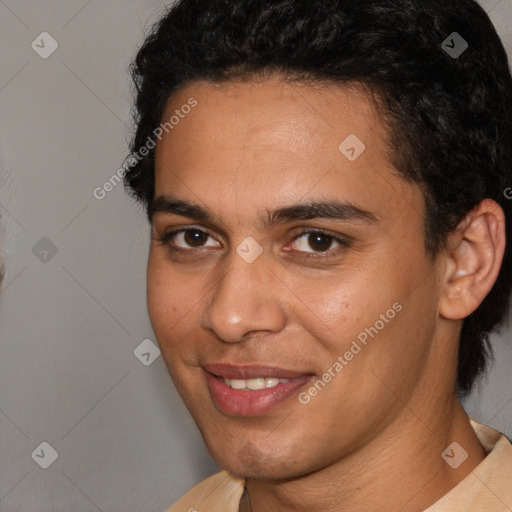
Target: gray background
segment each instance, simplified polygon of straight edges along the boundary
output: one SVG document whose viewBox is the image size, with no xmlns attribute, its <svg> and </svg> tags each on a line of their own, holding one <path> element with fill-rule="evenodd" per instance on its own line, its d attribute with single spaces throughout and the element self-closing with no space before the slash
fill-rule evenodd
<svg viewBox="0 0 512 512">
<path fill-rule="evenodd" d="M 119 168 L 126 153 L 130 130 L 131 91 L 127 68 L 145 32 L 163 10 L 166 2 L 154 0 L 88 0 L 48 1 L 0 0 L 1 69 L 0 80 L 0 188 L 1 238 L 7 266 L 0 305 L 0 512 L 88 511 L 163 511 L 198 480 L 217 470 L 202 445 L 201 438 L 175 392 L 162 359 L 151 354 L 148 367 L 135 357 L 134 350 L 145 338 L 155 340 L 145 311 L 145 268 L 149 239 L 148 225 L 142 213 L 125 194 L 120 183 L 100 201 L 93 196 L 93 190 L 103 185 Z M 497 362 L 480 391 L 471 397 L 466 407 L 472 416 L 512 436 L 512 389 L 509 369 L 512 363 L 511 325 L 500 336 L 494 336 Z M 482 1 L 512 56 L 512 0 Z M 48 36 L 37 37 L 46 31 L 58 42 L 58 49 L 45 60 L 30 46 L 35 39 L 41 53 L 51 48 Z M 59 456 L 47 470 L 38 464 L 50 461 L 51 451 L 40 443 L 48 442 Z"/>
</svg>

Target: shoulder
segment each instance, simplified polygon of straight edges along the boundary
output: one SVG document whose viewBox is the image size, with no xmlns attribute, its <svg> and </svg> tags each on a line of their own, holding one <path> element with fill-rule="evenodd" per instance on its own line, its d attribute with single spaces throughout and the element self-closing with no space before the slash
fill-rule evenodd
<svg viewBox="0 0 512 512">
<path fill-rule="evenodd" d="M 222 471 L 202 481 L 189 491 L 170 508 L 167 512 L 200 512 L 203 510 L 210 512 L 238 512 L 239 503 L 244 490 L 245 480 L 235 477 L 224 471 Z"/>
<path fill-rule="evenodd" d="M 454 512 L 471 511 L 500 512 L 504 510 L 512 510 L 512 447 L 507 437 L 500 432 L 486 425 L 471 420 L 471 425 L 487 454 L 485 458 L 467 477 L 436 503 L 423 512 Z"/>
</svg>

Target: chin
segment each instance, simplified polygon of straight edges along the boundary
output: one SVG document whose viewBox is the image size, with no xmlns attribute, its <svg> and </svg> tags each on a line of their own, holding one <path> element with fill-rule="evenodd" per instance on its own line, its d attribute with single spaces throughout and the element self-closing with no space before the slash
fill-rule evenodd
<svg viewBox="0 0 512 512">
<path fill-rule="evenodd" d="M 214 437 L 210 440 L 205 438 L 206 446 L 211 455 L 220 467 L 237 477 L 261 480 L 283 480 L 295 478 L 309 472 L 303 457 L 303 450 L 284 444 L 280 438 L 277 443 L 270 443 L 263 438 L 260 444 L 254 440 L 226 439 L 226 443 L 220 443 Z M 297 458 L 297 454 L 301 454 L 301 459 Z"/>
</svg>

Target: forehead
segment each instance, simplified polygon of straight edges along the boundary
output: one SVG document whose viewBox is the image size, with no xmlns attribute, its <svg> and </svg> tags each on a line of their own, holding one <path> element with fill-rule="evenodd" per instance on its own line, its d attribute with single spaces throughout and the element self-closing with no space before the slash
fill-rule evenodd
<svg viewBox="0 0 512 512">
<path fill-rule="evenodd" d="M 345 132 L 350 131 L 371 142 L 372 146 L 381 145 L 387 137 L 387 132 L 376 111 L 368 93 L 362 86 L 324 83 L 292 82 L 276 77 L 269 79 L 261 79 L 215 83 L 201 81 L 193 83 L 170 97 L 162 118 L 163 122 L 171 118 L 193 97 L 198 105 L 184 123 L 173 128 L 174 133 L 186 130 L 189 143 L 204 146 L 201 142 L 213 139 L 224 148 L 234 141 L 239 149 L 255 146 L 259 143 L 285 150 L 289 145 L 296 146 L 300 141 L 302 151 L 313 151 L 319 149 L 319 145 L 325 146 L 334 144 L 336 149 Z M 228 134 L 237 136 L 235 140 L 228 138 Z"/>
<path fill-rule="evenodd" d="M 275 78 L 262 80 L 221 83 L 193 82 L 170 98 L 162 118 L 163 122 L 181 113 L 180 120 L 157 144 L 155 159 L 156 196 L 169 194 L 196 201 L 206 201 L 211 208 L 228 212 L 227 203 L 243 201 L 247 209 L 286 203 L 306 198 L 335 197 L 353 202 L 365 209 L 379 208 L 384 212 L 392 206 L 394 214 L 415 205 L 416 213 L 421 214 L 421 195 L 415 186 L 402 180 L 389 160 L 388 130 L 381 120 L 370 97 L 362 87 L 294 82 Z M 198 104 L 187 115 L 181 109 L 192 99 Z"/>
</svg>

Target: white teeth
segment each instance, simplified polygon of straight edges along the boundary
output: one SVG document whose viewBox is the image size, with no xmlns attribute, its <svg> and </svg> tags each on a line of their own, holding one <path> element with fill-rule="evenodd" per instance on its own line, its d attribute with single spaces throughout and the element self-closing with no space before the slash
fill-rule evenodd
<svg viewBox="0 0 512 512">
<path fill-rule="evenodd" d="M 246 384 L 246 380 L 244 380 L 232 379 L 230 385 L 233 389 L 244 389 L 247 387 Z"/>
<path fill-rule="evenodd" d="M 265 387 L 268 388 L 274 387 L 281 381 L 277 378 L 266 378 L 265 381 Z"/>
<path fill-rule="evenodd" d="M 265 387 L 265 378 L 257 378 L 253 379 L 248 379 L 246 382 L 246 387 L 249 389 L 253 390 L 257 390 L 264 389 Z"/>
<path fill-rule="evenodd" d="M 233 389 L 240 390 L 260 390 L 266 388 L 272 388 L 276 386 L 280 383 L 285 383 L 290 381 L 290 379 L 282 379 L 269 377 L 265 378 L 261 377 L 262 378 L 244 379 L 230 379 L 224 378 L 223 380 L 225 384 L 229 386 Z"/>
</svg>

